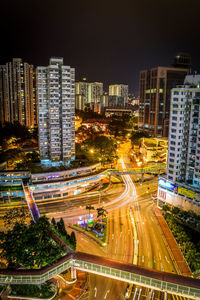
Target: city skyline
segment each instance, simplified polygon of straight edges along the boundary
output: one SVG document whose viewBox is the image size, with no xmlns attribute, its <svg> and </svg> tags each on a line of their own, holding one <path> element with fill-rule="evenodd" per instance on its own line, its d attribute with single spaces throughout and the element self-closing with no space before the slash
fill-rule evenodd
<svg viewBox="0 0 200 300">
<path fill-rule="evenodd" d="M 145 2 L 136 3 L 127 0 L 121 6 L 119 2 L 102 2 L 99 6 L 89 1 L 74 4 L 59 0 L 56 7 L 52 1 L 44 2 L 34 1 L 31 6 L 24 1 L 13 3 L 7 2 L 2 4 L 3 15 L 1 19 L 2 37 L 4 41 L 0 63 L 4 64 L 13 57 L 22 57 L 23 60 L 35 65 L 46 65 L 50 56 L 64 57 L 66 64 L 76 67 L 77 73 L 76 80 L 81 80 L 84 76 L 89 81 L 97 81 L 104 82 L 106 88 L 109 84 L 120 83 L 128 84 L 130 91 L 137 94 L 139 82 L 139 70 L 153 67 L 157 65 L 170 66 L 175 55 L 179 52 L 188 52 L 192 57 L 192 62 L 195 69 L 199 70 L 199 51 L 200 45 L 197 39 L 198 31 L 196 24 L 200 4 L 195 0 L 189 3 L 185 1 L 169 1 L 165 4 L 155 0 L 151 5 Z M 16 36 L 20 36 L 20 43 L 16 43 Z M 55 8 L 57 9 L 54 15 Z"/>
<path fill-rule="evenodd" d="M 0 21 L 1 31 L 0 90 L 0 299 L 14 299 L 155 300 L 200 300 L 200 47 L 198 25 L 200 2 L 196 0 L 140 1 L 132 0 L 86 1 L 46 0 L 7 0 L 2 3 Z"/>
</svg>

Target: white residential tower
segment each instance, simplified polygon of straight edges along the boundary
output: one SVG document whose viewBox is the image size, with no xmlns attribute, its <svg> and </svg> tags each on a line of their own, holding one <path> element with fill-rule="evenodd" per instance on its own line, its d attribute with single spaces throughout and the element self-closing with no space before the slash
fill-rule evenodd
<svg viewBox="0 0 200 300">
<path fill-rule="evenodd" d="M 68 164 L 75 156 L 75 69 L 68 66 L 63 65 L 63 58 L 51 58 L 50 61 L 49 66 L 45 67 L 37 67 L 37 86 L 38 108 L 38 122 L 40 155 L 41 163 L 53 165 L 54 166 L 62 164 Z"/>
</svg>

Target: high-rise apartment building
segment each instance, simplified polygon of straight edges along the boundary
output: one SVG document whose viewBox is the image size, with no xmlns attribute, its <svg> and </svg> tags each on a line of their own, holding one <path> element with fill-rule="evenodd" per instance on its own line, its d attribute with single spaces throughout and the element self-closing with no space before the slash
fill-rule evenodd
<svg viewBox="0 0 200 300">
<path fill-rule="evenodd" d="M 172 89 L 171 94 L 170 119 L 168 149 L 167 172 L 166 176 L 162 176 L 159 178 L 158 191 L 158 203 L 165 203 L 180 207 L 187 210 L 192 210 L 200 215 L 200 132 L 200 75 L 187 75 L 185 79 L 184 84 Z"/>
<path fill-rule="evenodd" d="M 199 126 L 200 122 L 200 75 L 188 75 L 185 79 L 184 85 L 172 89 L 171 100 L 170 117 L 169 140 L 167 174 L 167 178 L 175 182 L 175 181 L 187 183 L 191 184 L 200 188 L 200 130 Z"/>
<path fill-rule="evenodd" d="M 84 106 L 91 103 L 96 103 L 100 102 L 101 97 L 103 94 L 103 83 L 98 82 L 90 83 L 83 81 L 81 82 L 76 82 L 75 87 L 75 91 L 76 95 L 80 95 L 84 96 Z"/>
<path fill-rule="evenodd" d="M 12 122 L 17 121 L 24 125 L 28 127 L 34 127 L 37 122 L 37 108 L 36 96 L 35 89 L 36 91 L 35 80 L 35 73 L 33 65 L 29 65 L 28 63 L 22 62 L 22 59 L 18 58 L 13 58 L 12 62 L 7 63 L 6 65 L 0 66 L 0 105 L 1 107 L 0 120 L 2 123 L 6 122 Z"/>
<path fill-rule="evenodd" d="M 183 84 L 185 76 L 188 74 L 188 69 L 173 67 L 163 67 L 159 66 L 148 70 L 144 70 L 140 72 L 139 102 L 139 129 L 146 132 L 153 137 L 167 137 L 168 135 L 169 124 L 170 102 L 171 89 L 177 86 L 175 85 Z"/>
<path fill-rule="evenodd" d="M 37 87 L 38 109 L 38 118 L 39 140 L 40 158 L 42 163 L 46 164 L 50 164 L 54 166 L 68 163 L 75 158 L 75 69 L 68 66 L 63 65 L 63 58 L 51 58 L 48 67 L 37 67 Z"/>
<path fill-rule="evenodd" d="M 125 106 L 128 102 L 128 85 L 120 84 L 115 84 L 113 85 L 109 85 L 109 96 L 116 96 L 123 97 L 124 99 L 124 104 Z"/>
</svg>

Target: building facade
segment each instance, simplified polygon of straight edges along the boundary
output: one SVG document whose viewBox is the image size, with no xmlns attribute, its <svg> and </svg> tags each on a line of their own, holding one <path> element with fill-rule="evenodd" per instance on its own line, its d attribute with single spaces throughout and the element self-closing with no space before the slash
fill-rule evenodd
<svg viewBox="0 0 200 300">
<path fill-rule="evenodd" d="M 168 158 L 167 165 L 167 174 L 165 178 L 159 178 L 158 195 L 158 200 L 187 209 L 193 210 L 200 215 L 200 75 L 189 75 L 185 77 L 184 85 L 178 86 L 171 91 L 170 123 L 169 130 Z"/>
<path fill-rule="evenodd" d="M 116 96 L 123 97 L 124 101 L 124 105 L 126 105 L 128 102 L 128 85 L 120 84 L 115 84 L 113 85 L 109 85 L 109 96 Z"/>
<path fill-rule="evenodd" d="M 36 92 L 35 71 L 33 65 L 29 65 L 28 63 L 22 62 L 22 59 L 18 58 L 13 58 L 12 62 L 7 63 L 6 65 L 0 66 L 0 104 L 1 108 L 0 119 L 1 123 L 8 122 L 12 122 L 17 121 L 23 125 L 25 125 L 30 128 L 36 126 L 37 122 L 37 107 Z"/>
<path fill-rule="evenodd" d="M 75 69 L 68 66 L 63 65 L 63 58 L 51 58 L 48 67 L 37 67 L 37 83 L 38 113 L 39 144 L 41 163 L 53 165 L 54 166 L 68 163 L 75 158 Z"/>
<path fill-rule="evenodd" d="M 168 160 L 167 169 L 167 178 L 175 182 L 176 181 L 191 184 L 194 186 L 200 187 L 200 130 L 199 126 L 200 122 L 200 75 L 188 75 L 185 80 L 185 84 L 176 88 L 172 89 L 171 100 L 170 117 L 169 140 Z"/>
<path fill-rule="evenodd" d="M 139 100 L 139 129 L 148 133 L 152 137 L 168 137 L 169 123 L 170 103 L 171 89 L 184 82 L 184 79 L 188 72 L 188 69 L 179 68 L 171 67 L 162 67 L 158 66 L 149 70 L 144 70 L 140 72 Z"/>
<path fill-rule="evenodd" d="M 96 103 L 100 102 L 101 97 L 103 94 L 103 83 L 99 82 L 90 83 L 88 82 L 83 81 L 81 82 L 76 82 L 75 87 L 75 92 L 76 96 L 80 95 L 84 97 L 84 107 L 88 105 L 90 105 L 90 103 Z"/>
<path fill-rule="evenodd" d="M 78 110 L 82 110 L 83 111 L 85 107 L 84 104 L 84 95 L 78 94 L 76 95 L 75 96 L 75 108 Z"/>
</svg>

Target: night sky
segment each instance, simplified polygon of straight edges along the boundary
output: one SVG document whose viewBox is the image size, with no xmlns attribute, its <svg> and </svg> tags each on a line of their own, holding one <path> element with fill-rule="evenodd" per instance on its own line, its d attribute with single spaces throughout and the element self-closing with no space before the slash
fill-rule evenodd
<svg viewBox="0 0 200 300">
<path fill-rule="evenodd" d="M 90 81 L 101 81 L 106 85 L 116 83 L 127 83 L 131 92 L 137 93 L 139 78 L 139 70 L 159 65 L 170 65 L 176 52 L 187 52 L 191 54 L 194 70 L 200 70 L 200 0 L 194 0 L 120 0 L 94 1 L 60 0 L 3 0 L 0 7 L 1 49 L 0 64 L 3 64 L 15 57 L 21 57 L 28 62 L 37 65 L 47 65 L 50 56 L 64 57 L 64 64 L 76 67 L 76 80 L 80 80 L 84 76 Z"/>
</svg>

